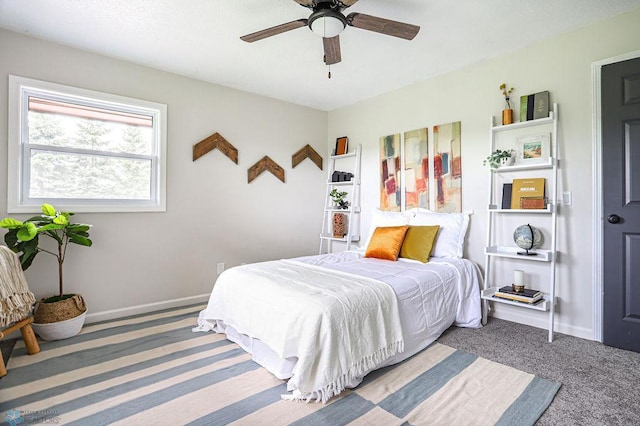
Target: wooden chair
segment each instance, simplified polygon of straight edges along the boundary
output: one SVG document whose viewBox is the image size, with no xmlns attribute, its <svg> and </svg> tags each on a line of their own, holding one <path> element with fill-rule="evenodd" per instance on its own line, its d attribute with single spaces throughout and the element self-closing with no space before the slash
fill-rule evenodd
<svg viewBox="0 0 640 426">
<path fill-rule="evenodd" d="M 6 328 L 0 332 L 0 341 L 1 339 L 19 329 L 21 333 L 27 349 L 27 354 L 32 355 L 38 353 L 40 350 L 38 342 L 31 326 L 33 319 L 32 317 L 28 317 Z M 6 376 L 7 372 L 3 357 L 0 355 L 0 377 Z"/>
<path fill-rule="evenodd" d="M 7 247 L 0 245 L 0 327 L 4 327 L 0 332 L 0 340 L 19 329 L 26 346 L 28 354 L 37 354 L 40 350 L 39 345 L 31 326 L 34 318 L 30 315 L 35 299 L 33 293 L 29 291 L 28 285 L 17 255 Z M 0 353 L 0 377 L 6 376 L 7 372 L 2 355 Z"/>
</svg>

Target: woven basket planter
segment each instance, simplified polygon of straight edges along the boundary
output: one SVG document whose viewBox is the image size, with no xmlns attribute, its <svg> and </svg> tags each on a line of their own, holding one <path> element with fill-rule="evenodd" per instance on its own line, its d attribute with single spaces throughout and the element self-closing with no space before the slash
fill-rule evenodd
<svg viewBox="0 0 640 426">
<path fill-rule="evenodd" d="M 87 310 L 84 300 L 81 295 L 76 294 L 69 298 L 59 301 L 51 303 L 44 303 L 44 299 L 40 300 L 36 305 L 34 312 L 34 322 L 32 326 L 35 332 L 44 340 L 59 340 L 75 336 L 80 332 L 84 323 Z"/>
<path fill-rule="evenodd" d="M 39 324 L 33 323 L 31 324 L 34 331 L 41 339 L 49 341 L 65 339 L 78 335 L 82 329 L 84 324 L 87 310 L 79 316 L 67 320 L 45 324 Z"/>
<path fill-rule="evenodd" d="M 76 317 L 80 315 L 86 311 L 86 306 L 84 300 L 81 295 L 76 294 L 71 297 L 66 299 L 51 303 L 44 303 L 45 299 L 41 299 L 36 305 L 34 312 L 34 322 L 40 324 L 45 324 L 62 321 Z"/>
</svg>

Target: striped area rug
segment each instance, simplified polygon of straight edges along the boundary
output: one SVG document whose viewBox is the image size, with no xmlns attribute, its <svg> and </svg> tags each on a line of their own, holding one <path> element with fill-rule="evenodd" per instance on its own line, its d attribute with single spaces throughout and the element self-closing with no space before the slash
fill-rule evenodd
<svg viewBox="0 0 640 426">
<path fill-rule="evenodd" d="M 31 423 L 83 424 L 208 425 L 230 424 L 245 425 L 422 425 L 532 425 L 551 402 L 560 385 L 497 363 L 437 343 L 402 363 L 373 372 L 355 389 L 346 391 L 326 404 L 291 402 L 280 399 L 287 386 L 251 360 L 250 356 L 220 334 L 191 332 L 202 306 L 193 306 L 85 326 L 80 335 L 63 341 L 42 342 L 40 354 L 28 356 L 22 343 L 17 344 L 7 366 L 10 373 L 0 380 L 0 420 L 8 424 Z"/>
</svg>

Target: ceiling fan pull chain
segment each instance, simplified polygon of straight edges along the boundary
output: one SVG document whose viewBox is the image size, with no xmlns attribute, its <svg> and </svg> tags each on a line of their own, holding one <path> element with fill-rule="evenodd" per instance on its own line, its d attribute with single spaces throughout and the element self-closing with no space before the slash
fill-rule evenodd
<svg viewBox="0 0 640 426">
<path fill-rule="evenodd" d="M 328 79 L 331 79 L 331 75 L 330 64 L 329 66 Z"/>
</svg>

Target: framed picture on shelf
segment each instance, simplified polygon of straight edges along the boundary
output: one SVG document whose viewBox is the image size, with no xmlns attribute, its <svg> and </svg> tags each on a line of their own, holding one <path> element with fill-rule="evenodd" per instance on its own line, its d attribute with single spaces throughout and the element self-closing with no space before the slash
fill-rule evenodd
<svg viewBox="0 0 640 426">
<path fill-rule="evenodd" d="M 517 159 L 516 164 L 522 165 L 531 164 L 547 163 L 549 161 L 550 153 L 550 134 L 541 134 L 522 137 L 517 139 L 518 147 L 518 151 L 519 155 Z"/>
<path fill-rule="evenodd" d="M 348 137 L 344 136 L 346 137 L 341 137 L 337 138 L 335 148 L 335 155 L 343 155 L 347 153 L 348 151 Z"/>
</svg>

